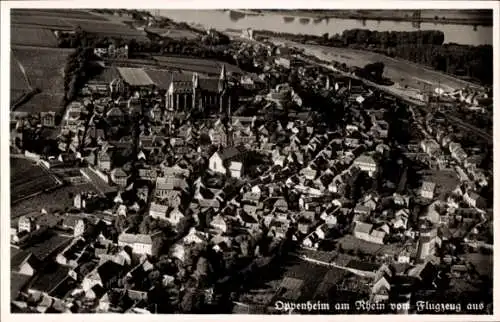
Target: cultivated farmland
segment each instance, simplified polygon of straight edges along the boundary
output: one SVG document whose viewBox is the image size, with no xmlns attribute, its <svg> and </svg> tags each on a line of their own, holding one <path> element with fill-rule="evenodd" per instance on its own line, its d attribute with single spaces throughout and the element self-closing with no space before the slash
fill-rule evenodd
<svg viewBox="0 0 500 322">
<path fill-rule="evenodd" d="M 192 40 L 197 39 L 198 35 L 192 31 L 175 28 L 148 28 L 147 31 L 162 37 L 166 37 L 180 40 L 185 39 Z"/>
<path fill-rule="evenodd" d="M 28 83 L 22 70 L 20 65 L 11 52 L 10 76 L 10 98 L 11 104 L 16 101 L 27 92 L 31 89 Z"/>
<path fill-rule="evenodd" d="M 11 44 L 14 45 L 40 46 L 43 47 L 57 47 L 58 43 L 56 37 L 52 31 L 48 29 L 36 28 L 26 28 L 14 26 L 11 29 Z"/>
<path fill-rule="evenodd" d="M 15 59 L 12 53 L 11 54 L 10 75 L 10 85 L 12 90 L 29 90 L 29 87 L 25 77 L 21 68 L 19 64 Z"/>
<path fill-rule="evenodd" d="M 68 19 L 80 19 L 100 21 L 107 21 L 104 17 L 99 16 L 86 11 L 69 9 L 34 9 L 13 9 L 11 13 L 13 17 L 14 16 L 21 16 L 52 17 Z"/>
<path fill-rule="evenodd" d="M 65 63 L 68 57 L 73 51 L 72 49 L 63 49 L 41 48 L 22 46 L 12 46 L 12 52 L 16 59 L 21 63 L 32 86 L 39 88 L 45 93 L 58 94 L 64 94 L 64 85 L 63 80 Z"/>
<path fill-rule="evenodd" d="M 65 108 L 61 104 L 65 94 L 47 94 L 42 92 L 35 95 L 26 102 L 19 106 L 15 108 L 16 113 L 17 112 L 36 113 L 52 111 L 57 112 Z"/>
<path fill-rule="evenodd" d="M 11 81 L 13 81 L 11 88 L 11 103 L 22 95 L 23 91 L 27 92 L 29 90 L 28 83 L 22 83 L 22 77 L 25 75 L 31 87 L 40 89 L 41 93 L 34 96 L 27 102 L 15 109 L 18 111 L 35 112 L 48 111 L 55 111 L 61 108 L 60 104 L 64 94 L 64 68 L 66 64 L 66 60 L 73 50 L 53 48 L 42 48 L 23 46 L 13 46 L 11 50 L 12 55 L 11 74 Z"/>
<path fill-rule="evenodd" d="M 11 194 L 11 204 L 29 196 L 58 186 L 59 182 L 44 169 L 40 166 L 33 163 L 32 161 L 21 158 L 11 158 L 11 178 L 10 182 Z"/>
<path fill-rule="evenodd" d="M 79 27 L 83 30 L 87 32 L 101 35 L 113 37 L 114 36 L 124 38 L 132 38 L 138 41 L 147 41 L 148 39 L 145 32 L 134 29 L 124 24 L 109 22 L 100 22 L 81 20 L 71 20 L 70 22 L 74 28 Z"/>
<path fill-rule="evenodd" d="M 11 15 L 11 22 L 12 26 L 20 26 L 22 27 L 27 25 L 36 26 L 59 30 L 72 30 L 74 27 L 63 19 L 56 17 L 33 16 L 23 15 L 22 16 L 18 15 Z"/>
</svg>

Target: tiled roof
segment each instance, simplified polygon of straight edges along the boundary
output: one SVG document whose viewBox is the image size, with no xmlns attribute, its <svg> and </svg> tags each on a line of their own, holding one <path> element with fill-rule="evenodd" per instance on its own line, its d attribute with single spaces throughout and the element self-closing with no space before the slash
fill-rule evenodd
<svg viewBox="0 0 500 322">
<path fill-rule="evenodd" d="M 184 179 L 171 176 L 166 176 L 168 177 L 158 177 L 156 180 L 156 189 L 167 190 L 172 190 L 176 188 L 179 188 L 184 189 L 188 188 L 187 182 Z"/>
<path fill-rule="evenodd" d="M 355 227 L 355 231 L 358 232 L 365 233 L 369 234 L 372 229 L 373 225 L 366 223 L 361 222 L 357 222 Z"/>
<path fill-rule="evenodd" d="M 18 270 L 22 264 L 29 260 L 29 259 L 32 255 L 32 253 L 28 251 L 21 251 L 11 257 L 11 270 Z"/>
<path fill-rule="evenodd" d="M 45 272 L 36 279 L 34 281 L 29 288 L 31 289 L 46 293 L 50 295 L 59 285 L 69 277 L 70 268 L 58 265 L 54 270 Z"/>
<path fill-rule="evenodd" d="M 355 163 L 371 164 L 376 165 L 375 161 L 374 160 L 371 156 L 367 155 L 360 155 L 355 161 Z"/>
<path fill-rule="evenodd" d="M 218 91 L 218 87 L 219 81 L 217 78 L 200 78 L 199 81 L 200 88 L 205 91 L 212 92 L 216 92 Z"/>
<path fill-rule="evenodd" d="M 111 173 L 114 177 L 119 178 L 124 178 L 128 177 L 128 176 L 122 168 L 114 168 Z"/>
<path fill-rule="evenodd" d="M 147 244 L 152 244 L 152 238 L 150 235 L 138 234 L 134 234 L 122 233 L 121 235 L 120 233 L 118 240 L 123 243 L 130 244 L 138 243 Z"/>
<path fill-rule="evenodd" d="M 64 217 L 63 222 L 63 226 L 74 228 L 80 220 L 83 220 L 78 216 L 74 216 L 68 215 Z"/>
<path fill-rule="evenodd" d="M 18 296 L 21 290 L 26 286 L 28 282 L 31 278 L 31 276 L 20 274 L 13 272 L 12 272 L 10 276 L 10 287 L 11 301 L 15 300 Z"/>
<path fill-rule="evenodd" d="M 151 203 L 150 210 L 150 212 L 158 212 L 163 214 L 167 214 L 166 213 L 168 209 L 168 206 L 158 204 L 154 203 Z"/>
<path fill-rule="evenodd" d="M 127 83 L 133 86 L 144 86 L 153 85 L 154 83 L 145 71 L 141 68 L 137 68 L 117 67 L 118 71 L 120 75 L 124 80 Z"/>
<path fill-rule="evenodd" d="M 240 215 L 241 219 L 246 223 L 258 223 L 258 221 L 257 219 L 252 212 L 250 212 L 244 211 L 240 213 Z"/>
<path fill-rule="evenodd" d="M 114 277 L 119 274 L 123 267 L 117 263 L 113 261 L 107 261 L 98 267 L 97 270 L 103 284 L 106 285 L 106 283 Z"/>
<path fill-rule="evenodd" d="M 346 266 L 346 267 L 355 269 L 363 271 L 374 272 L 378 271 L 379 265 L 367 262 L 364 262 L 356 260 L 351 260 Z"/>
<path fill-rule="evenodd" d="M 233 160 L 240 156 L 245 150 L 241 147 L 229 147 L 217 152 L 222 160 Z"/>
</svg>

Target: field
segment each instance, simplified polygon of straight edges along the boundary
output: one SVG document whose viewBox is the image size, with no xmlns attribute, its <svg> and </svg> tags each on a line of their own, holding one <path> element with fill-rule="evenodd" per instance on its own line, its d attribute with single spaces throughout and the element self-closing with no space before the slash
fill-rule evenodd
<svg viewBox="0 0 500 322">
<path fill-rule="evenodd" d="M 106 19 L 102 17 L 83 10 L 63 9 L 13 9 L 11 13 L 13 17 L 14 16 L 23 16 L 21 17 L 30 16 L 34 16 L 41 17 L 39 16 L 48 17 L 52 17 L 59 18 L 64 17 L 64 19 L 83 19 L 99 21 L 106 21 Z"/>
<path fill-rule="evenodd" d="M 193 40 L 197 38 L 198 36 L 197 34 L 191 31 L 187 30 L 183 30 L 175 28 L 148 28 L 147 31 L 158 35 L 162 37 L 168 37 L 174 39 L 182 40 L 183 39 Z"/>
<path fill-rule="evenodd" d="M 219 74 L 223 63 L 215 60 L 206 59 L 190 58 L 183 57 L 165 56 L 155 56 L 154 59 L 157 60 L 162 67 L 170 68 L 175 69 L 185 70 L 207 74 Z M 228 73 L 236 73 L 243 74 L 242 70 L 236 66 L 228 64 L 224 64 Z"/>
<path fill-rule="evenodd" d="M 43 111 L 58 110 L 64 94 L 64 68 L 66 64 L 66 60 L 73 50 L 71 49 L 45 48 L 41 48 L 26 46 L 12 46 L 11 51 L 14 58 L 13 62 L 17 61 L 22 67 L 16 68 L 15 64 L 11 64 L 11 100 L 15 100 L 14 96 L 19 95 L 23 89 L 25 92 L 28 88 L 28 83 L 22 83 L 23 69 L 32 88 L 39 88 L 42 92 L 34 96 L 32 99 L 16 109 L 18 111 L 38 112 Z"/>
<path fill-rule="evenodd" d="M 33 16 L 30 15 L 11 15 L 11 22 L 12 26 L 18 26 L 22 27 L 27 26 L 35 26 L 59 30 L 72 30 L 73 26 L 62 18 L 58 17 Z"/>
<path fill-rule="evenodd" d="M 34 165 L 32 161 L 20 158 L 11 158 L 11 179 L 10 183 L 11 193 L 11 204 L 16 202 L 23 198 L 45 190 L 57 187 L 60 184 L 50 174 L 38 165 Z"/>
<path fill-rule="evenodd" d="M 45 93 L 58 94 L 64 94 L 64 85 L 63 80 L 65 63 L 68 57 L 73 51 L 72 49 L 63 49 L 41 48 L 22 46 L 12 46 L 12 51 L 14 56 L 22 65 L 32 86 L 39 88 Z"/>
<path fill-rule="evenodd" d="M 47 112 L 52 111 L 57 112 L 65 108 L 61 104 L 65 94 L 52 94 L 40 93 L 35 95 L 28 101 L 17 107 L 16 107 L 15 111 L 18 112 L 34 113 Z"/>
<path fill-rule="evenodd" d="M 440 86 L 446 90 L 462 89 L 468 85 L 475 87 L 477 86 L 440 72 L 434 71 L 423 66 L 408 61 L 392 58 L 381 54 L 365 51 L 346 48 L 338 48 L 315 45 L 305 45 L 293 42 L 281 40 L 275 40 L 276 43 L 285 43 L 300 49 L 304 49 L 307 54 L 314 55 L 322 60 L 329 61 L 335 61 L 340 63 L 344 63 L 348 66 L 352 66 L 363 67 L 370 63 L 379 62 L 383 62 L 385 66 L 384 72 L 384 76 L 389 78 L 397 84 L 425 91 L 436 88 Z"/>
<path fill-rule="evenodd" d="M 95 22 L 97 21 L 77 20 L 71 20 L 70 23 L 74 28 L 79 27 L 83 30 L 87 32 L 92 33 L 109 36 L 115 36 L 125 38 L 132 38 L 138 41 L 147 41 L 148 39 L 145 32 L 134 29 L 124 24 L 103 21 Z"/>
<path fill-rule="evenodd" d="M 20 28 L 28 30 L 32 30 L 36 34 L 42 32 L 37 30 L 50 29 L 55 30 L 70 31 L 80 27 L 87 32 L 110 36 L 116 36 L 129 39 L 132 38 L 141 41 L 148 41 L 145 32 L 136 30 L 116 20 L 110 21 L 104 16 L 81 10 L 63 10 L 65 9 L 49 10 L 20 9 L 12 11 L 11 22 L 13 28 Z M 36 37 L 27 35 L 28 42 L 23 42 L 23 36 L 19 36 L 17 40 L 13 37 L 13 44 L 49 46 L 45 44 L 49 42 L 47 36 L 43 36 L 43 41 L 36 42 Z"/>
<path fill-rule="evenodd" d="M 39 47 L 57 47 L 58 45 L 57 39 L 52 31 L 48 29 L 36 28 L 25 28 L 17 26 L 13 26 L 11 29 L 11 44 L 14 45 L 41 46 Z"/>
<path fill-rule="evenodd" d="M 10 100 L 11 104 L 31 89 L 28 83 L 22 70 L 20 65 L 11 52 L 10 57 L 11 55 L 10 74 L 10 88 L 11 86 L 10 95 Z"/>
</svg>

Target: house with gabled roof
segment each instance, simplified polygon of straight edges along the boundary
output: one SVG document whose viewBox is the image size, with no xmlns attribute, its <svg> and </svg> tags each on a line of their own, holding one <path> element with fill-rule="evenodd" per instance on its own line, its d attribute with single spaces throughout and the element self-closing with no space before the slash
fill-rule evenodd
<svg viewBox="0 0 500 322">
<path fill-rule="evenodd" d="M 354 161 L 353 165 L 358 167 L 364 172 L 368 173 L 369 176 L 373 176 L 375 172 L 376 172 L 378 168 L 378 164 L 377 163 L 372 156 L 366 154 L 360 156 Z"/>
<path fill-rule="evenodd" d="M 119 186 L 124 187 L 127 185 L 127 181 L 129 177 L 129 175 L 121 168 L 116 168 L 111 171 L 110 176 L 112 181 Z"/>
<path fill-rule="evenodd" d="M 177 208 L 173 208 L 166 219 L 168 221 L 175 227 L 176 226 L 185 218 L 184 214 Z"/>
<path fill-rule="evenodd" d="M 209 224 L 211 228 L 216 230 L 219 233 L 225 233 L 227 230 L 228 229 L 227 224 L 223 217 L 219 214 L 212 218 L 212 219 Z"/>
<path fill-rule="evenodd" d="M 287 212 L 288 210 L 288 204 L 284 198 L 278 198 L 273 205 L 276 210 L 283 212 Z"/>
<path fill-rule="evenodd" d="M 257 193 L 251 192 L 253 191 L 249 191 L 245 193 L 244 192 L 242 199 L 242 201 L 248 202 L 254 204 L 258 203 L 261 195 Z"/>
<path fill-rule="evenodd" d="M 152 202 L 150 206 L 149 212 L 149 216 L 153 217 L 151 218 L 166 220 L 167 216 L 167 214 L 168 206 L 155 203 L 156 202 Z"/>
<path fill-rule="evenodd" d="M 259 227 L 259 222 L 255 212 L 249 211 L 248 212 L 248 208 L 247 207 L 247 211 L 239 211 L 238 213 L 238 217 L 241 225 L 246 228 L 251 229 L 255 229 Z"/>
<path fill-rule="evenodd" d="M 144 254 L 154 256 L 156 255 L 159 248 L 161 242 L 159 237 L 161 237 L 161 232 L 154 233 L 149 235 L 141 234 L 132 234 L 124 232 L 118 236 L 118 245 L 121 247 L 127 246 L 131 247 L 133 252 L 137 254 Z"/>
<path fill-rule="evenodd" d="M 105 150 L 101 151 L 100 151 L 97 156 L 97 166 L 100 170 L 105 171 L 110 171 L 111 169 L 111 156 L 109 152 Z"/>
<path fill-rule="evenodd" d="M 224 174 L 228 174 L 233 177 L 239 178 L 243 175 L 244 169 L 245 158 L 246 150 L 242 147 L 230 147 L 216 152 L 210 157 L 209 162 L 209 169 L 215 172 Z"/>
<path fill-rule="evenodd" d="M 18 274 L 29 276 L 33 276 L 36 272 L 40 266 L 40 261 L 30 252 L 25 250 L 19 252 L 11 258 L 11 272 L 14 272 Z"/>
<path fill-rule="evenodd" d="M 420 190 L 420 194 L 422 198 L 431 199 L 433 200 L 436 187 L 436 184 L 433 182 L 428 182 L 426 181 L 422 183 L 422 186 Z"/>
<path fill-rule="evenodd" d="M 157 177 L 155 187 L 155 196 L 159 198 L 164 199 L 168 193 L 175 190 L 180 192 L 182 191 L 186 191 L 189 187 L 187 183 L 184 179 L 170 176 L 165 177 Z"/>
<path fill-rule="evenodd" d="M 142 168 L 138 169 L 139 174 L 139 178 L 142 180 L 149 181 L 156 181 L 157 176 L 157 170 L 153 168 Z"/>
<path fill-rule="evenodd" d="M 82 284 L 82 288 L 86 293 L 92 289 L 97 285 L 99 285 L 105 289 L 110 287 L 116 283 L 125 273 L 124 267 L 116 262 L 108 260 L 97 267 L 83 278 Z"/>
<path fill-rule="evenodd" d="M 182 241 L 185 245 L 198 244 L 206 243 L 207 241 L 207 235 L 195 229 L 197 228 L 191 227 L 187 235 L 183 237 Z"/>
</svg>

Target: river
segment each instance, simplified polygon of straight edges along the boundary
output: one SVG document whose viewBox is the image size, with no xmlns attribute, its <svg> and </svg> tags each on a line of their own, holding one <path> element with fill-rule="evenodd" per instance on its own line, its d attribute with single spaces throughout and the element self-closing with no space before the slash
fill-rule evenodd
<svg viewBox="0 0 500 322">
<path fill-rule="evenodd" d="M 411 22 L 343 19 L 332 18 L 326 19 L 300 18 L 278 14 L 267 14 L 255 15 L 232 11 L 212 10 L 173 10 L 161 9 L 159 14 L 179 22 L 193 23 L 205 28 L 213 28 L 223 31 L 229 29 L 244 29 L 251 28 L 257 30 L 265 30 L 298 34 L 322 35 L 326 33 L 332 34 L 340 34 L 345 30 L 358 28 L 382 31 L 405 31 L 428 30 L 441 30 L 445 36 L 445 43 L 455 43 L 467 45 L 474 45 L 493 44 L 493 26 L 479 26 L 432 23 L 421 23 L 417 25 Z"/>
</svg>

